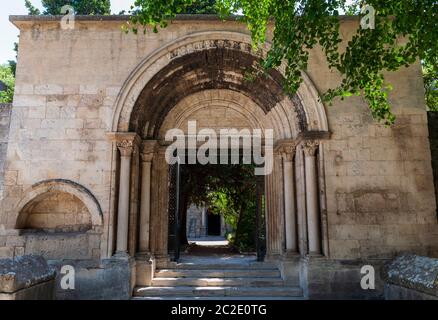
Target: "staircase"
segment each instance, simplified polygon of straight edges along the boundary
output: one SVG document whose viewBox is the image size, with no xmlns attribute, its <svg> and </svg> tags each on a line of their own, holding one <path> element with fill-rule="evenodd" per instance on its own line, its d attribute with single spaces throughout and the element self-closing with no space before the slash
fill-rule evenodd
<svg viewBox="0 0 438 320">
<path fill-rule="evenodd" d="M 218 299 L 227 300 L 260 300 L 267 299 L 276 300 L 303 299 L 303 293 L 301 287 L 288 284 L 281 278 L 280 272 L 274 264 L 243 261 L 209 263 L 196 263 L 183 261 L 169 269 L 158 269 L 151 287 L 138 287 L 134 289 L 134 299 L 162 300 L 188 300 L 193 299 L 214 300 Z"/>
</svg>

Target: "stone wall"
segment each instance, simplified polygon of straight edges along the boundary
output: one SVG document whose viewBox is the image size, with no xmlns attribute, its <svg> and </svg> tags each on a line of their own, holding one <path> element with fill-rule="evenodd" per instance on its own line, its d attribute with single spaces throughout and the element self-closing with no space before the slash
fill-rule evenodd
<svg viewBox="0 0 438 320">
<path fill-rule="evenodd" d="M 86 251 L 85 259 L 105 259 L 113 255 L 116 214 L 117 183 L 116 172 L 118 155 L 114 143 L 108 137 L 108 132 L 113 131 L 118 97 L 130 76 L 157 51 L 164 56 L 170 55 L 166 47 L 171 45 L 175 48 L 188 39 L 219 33 L 236 41 L 247 41 L 249 33 L 245 25 L 234 21 L 225 22 L 212 18 L 195 17 L 175 20 L 168 27 L 157 34 L 150 31 L 136 35 L 123 33 L 120 28 L 127 17 L 78 17 L 75 30 L 69 33 L 62 30 L 56 17 L 24 17 L 13 19 L 20 32 L 20 59 L 17 70 L 16 92 L 12 114 L 6 164 L 4 199 L 0 205 L 0 255 L 16 255 L 26 250 L 34 237 L 44 237 L 37 234 L 26 236 L 14 234 L 19 213 L 16 209 L 17 203 L 26 198 L 33 185 L 48 179 L 66 179 L 81 185 L 94 195 L 101 207 L 103 222 L 101 234 L 59 235 L 59 241 L 47 241 L 47 247 L 40 247 L 35 251 L 46 250 L 51 259 L 69 259 L 62 256 L 63 236 L 79 242 L 88 242 L 87 250 L 72 251 L 74 259 Z M 326 192 L 320 197 L 327 199 L 326 211 L 321 213 L 327 217 L 327 255 L 332 264 L 323 268 L 337 279 L 353 278 L 352 284 L 357 281 L 357 267 L 342 273 L 348 262 L 335 262 L 374 259 L 389 259 L 404 251 L 428 255 L 438 255 L 438 228 L 424 94 L 420 65 L 416 64 L 393 73 L 388 73 L 386 79 L 394 88 L 389 99 L 398 120 L 394 127 L 387 128 L 373 120 L 363 98 L 353 97 L 344 101 L 336 100 L 332 106 L 326 108 L 331 139 L 323 142 L 321 147 L 322 165 L 325 176 Z M 310 53 L 308 74 L 310 81 L 321 94 L 336 86 L 341 80 L 337 74 L 328 69 L 323 51 L 316 49 Z M 165 202 L 152 202 L 151 227 L 157 229 L 167 225 L 166 217 L 156 215 Z M 346 44 L 358 28 L 358 21 L 344 19 L 341 23 L 341 32 Z M 167 182 L 152 175 L 152 198 L 167 191 Z M 152 249 L 168 239 L 165 233 L 151 240 Z M 154 64 L 146 71 L 151 78 L 160 72 L 161 65 Z M 211 126 L 225 118 L 209 114 Z M 141 91 L 147 85 L 139 81 L 131 92 Z M 152 166 L 158 166 L 164 177 L 167 168 L 157 161 Z M 299 190 L 299 204 L 306 195 Z M 306 208 L 300 204 L 300 218 Z M 239 98 L 243 105 L 248 105 L 247 100 Z M 134 104 L 136 100 L 134 96 L 127 104 Z M 260 97 L 266 92 L 257 92 Z M 169 123 L 164 119 L 164 128 Z"/>
<path fill-rule="evenodd" d="M 202 220 L 203 210 L 205 210 L 206 209 L 196 207 L 195 205 L 191 205 L 188 210 L 187 213 L 187 221 L 186 225 L 187 231 L 187 236 L 190 238 L 199 238 L 205 236 L 206 236 L 206 226 L 202 225 Z"/>
<path fill-rule="evenodd" d="M 75 196 L 60 192 L 54 192 L 43 200 L 33 205 L 28 209 L 26 222 L 24 228 L 29 229 L 48 230 L 53 231 L 69 232 L 86 231 L 91 229 L 91 217 L 85 205 L 78 199 Z"/>
<path fill-rule="evenodd" d="M 438 112 L 428 112 L 429 134 L 430 143 L 432 156 L 432 165 L 434 173 L 435 192 L 437 200 L 437 208 L 438 206 Z"/>
<path fill-rule="evenodd" d="M 100 233 L 91 230 L 86 232 L 44 232 L 33 230 L 14 230 L 4 231 L 0 230 L 0 258 L 10 258 L 23 255 L 37 255 L 42 256 L 48 260 L 80 259 L 82 260 L 91 259 L 99 259 L 100 255 Z"/>
<path fill-rule="evenodd" d="M 48 263 L 57 270 L 57 274 L 55 292 L 55 299 L 60 300 L 126 300 L 130 299 L 133 288 L 135 276 L 135 263 L 131 260 L 114 259 L 94 260 L 81 260 L 80 258 L 73 260 L 52 260 Z M 60 287 L 62 275 L 60 272 L 61 268 L 66 265 L 73 266 L 75 274 L 75 290 L 65 290 Z"/>
<path fill-rule="evenodd" d="M 12 104 L 0 104 L 0 201 L 3 197 L 4 181 L 4 167 L 6 158 L 6 154 L 8 142 L 9 129 L 10 125 L 10 119 Z"/>
<path fill-rule="evenodd" d="M 304 288 L 305 294 L 308 298 L 313 300 L 336 299 L 353 299 L 382 300 L 384 297 L 384 287 L 385 283 L 380 275 L 383 266 L 384 260 L 358 260 L 354 261 L 350 260 L 338 260 L 334 261 L 323 258 L 311 258 L 303 259 L 301 266 L 301 270 L 300 279 L 302 288 Z M 361 282 L 364 276 L 361 272 L 364 266 L 372 266 L 374 269 L 375 280 L 374 285 L 374 289 L 362 289 Z"/>
</svg>

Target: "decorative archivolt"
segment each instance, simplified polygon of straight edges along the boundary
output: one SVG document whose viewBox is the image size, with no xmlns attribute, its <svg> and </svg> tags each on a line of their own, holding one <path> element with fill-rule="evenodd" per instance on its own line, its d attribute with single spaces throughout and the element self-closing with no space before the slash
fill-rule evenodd
<svg viewBox="0 0 438 320">
<path fill-rule="evenodd" d="M 122 88 L 117 98 L 114 109 L 112 131 L 115 132 L 128 132 L 130 129 L 130 123 L 133 111 L 137 102 L 144 89 L 157 73 L 164 69 L 178 59 L 194 53 L 220 48 L 226 48 L 247 54 L 251 54 L 256 57 L 265 55 L 269 48 L 269 43 L 255 55 L 251 50 L 251 39 L 249 35 L 241 33 L 220 31 L 214 32 L 209 31 L 191 34 L 181 38 L 155 51 L 143 60 L 133 71 Z M 318 93 L 308 76 L 303 72 L 304 81 L 295 97 L 285 99 L 279 103 L 281 108 L 289 109 L 292 108 L 298 109 L 298 105 L 302 106 L 302 110 L 295 110 L 296 118 L 295 122 L 301 122 L 301 131 L 317 131 L 321 132 L 328 131 L 328 124 L 325 109 L 323 105 L 320 101 Z M 279 123 L 283 122 L 283 126 L 288 124 L 284 123 L 285 119 L 280 114 L 276 114 L 276 119 Z M 147 127 L 154 128 L 155 123 L 147 123 Z M 280 74 L 284 74 L 284 66 L 279 68 Z M 269 93 L 257 92 L 260 95 Z M 275 79 L 279 81 L 282 79 Z"/>
</svg>

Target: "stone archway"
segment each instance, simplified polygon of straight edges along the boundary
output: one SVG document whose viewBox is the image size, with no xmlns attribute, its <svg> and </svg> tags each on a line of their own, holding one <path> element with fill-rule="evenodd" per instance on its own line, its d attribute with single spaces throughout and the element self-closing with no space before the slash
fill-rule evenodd
<svg viewBox="0 0 438 320">
<path fill-rule="evenodd" d="M 19 229 L 25 226 L 26 224 L 28 209 L 36 203 L 42 201 L 46 198 L 54 194 L 59 193 L 70 195 L 77 199 L 85 206 L 91 217 L 91 224 L 94 226 L 101 226 L 103 223 L 103 216 L 101 208 L 97 200 L 91 192 L 82 186 L 72 181 L 58 179 L 60 180 L 53 179 L 55 180 L 50 180 L 42 181 L 33 185 L 30 189 L 25 192 L 25 196 L 16 204 L 14 212 L 16 213 L 15 228 Z"/>
<path fill-rule="evenodd" d="M 266 77 L 249 81 L 246 77 L 247 70 L 257 70 L 257 60 L 265 54 L 268 46 L 256 54 L 252 52 L 250 36 L 244 34 L 228 32 L 211 32 L 193 34 L 180 39 L 155 52 L 141 63 L 126 81 L 116 101 L 113 123 L 113 139 L 115 151 L 120 153 L 119 188 L 117 207 L 117 253 L 122 256 L 138 247 L 142 256 L 154 256 L 160 264 L 168 262 L 167 249 L 167 214 L 168 166 L 164 158 L 166 146 L 159 143 L 167 129 L 181 127 L 185 120 L 198 115 L 205 108 L 227 108 L 246 121 L 247 126 L 274 129 L 275 136 L 274 172 L 266 178 L 267 210 L 268 257 L 273 260 L 298 253 L 300 240 L 307 243 L 299 247 L 301 254 L 321 254 L 323 246 L 321 237 L 320 188 L 322 170 L 318 164 L 320 142 L 329 137 L 328 126 L 325 109 L 318 98 L 318 94 L 308 77 L 304 74 L 304 82 L 297 94 L 292 97 L 285 94 L 281 86 L 284 68 L 271 71 Z M 139 217 L 139 238 L 136 239 L 137 230 L 130 230 L 134 204 L 140 202 Z M 131 179 L 141 173 L 141 182 Z"/>
<path fill-rule="evenodd" d="M 242 61 L 236 56 L 228 56 L 236 64 L 246 61 L 244 67 L 252 66 L 260 56 L 265 56 L 270 46 L 269 42 L 257 54 L 252 51 L 251 39 L 249 35 L 235 32 L 222 32 L 206 32 L 194 33 L 176 40 L 170 44 L 154 52 L 143 60 L 131 74 L 125 82 L 116 100 L 113 116 L 112 132 L 127 132 L 132 131 L 132 122 L 137 117 L 134 109 L 139 99 L 144 98 L 144 93 L 148 93 L 147 84 L 156 84 L 157 79 L 165 83 L 168 76 L 172 76 L 168 70 L 181 71 L 181 65 L 185 65 L 199 60 L 203 53 L 210 50 L 221 50 L 221 52 L 237 52 L 243 55 Z M 325 109 L 319 98 L 319 94 L 309 77 L 303 72 L 304 82 L 293 99 L 300 112 L 299 118 L 305 130 L 327 132 L 329 128 Z M 283 64 L 280 69 L 272 74 L 270 80 L 276 84 L 276 90 L 270 94 L 267 105 L 272 107 L 273 102 L 278 102 L 279 98 L 275 95 L 286 98 L 281 88 L 281 82 L 285 67 Z M 203 87 L 196 86 L 196 90 L 209 88 Z M 190 93 L 185 91 L 181 98 Z M 258 82 L 254 87 L 261 86 Z M 178 99 L 172 102 L 177 103 Z"/>
</svg>

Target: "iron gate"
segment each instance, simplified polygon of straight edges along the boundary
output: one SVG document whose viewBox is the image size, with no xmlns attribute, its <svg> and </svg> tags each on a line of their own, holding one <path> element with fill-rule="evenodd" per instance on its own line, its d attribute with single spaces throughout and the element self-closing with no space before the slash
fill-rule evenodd
<svg viewBox="0 0 438 320">
<path fill-rule="evenodd" d="M 180 213 L 181 215 L 180 204 L 181 188 L 180 184 L 181 178 L 181 165 L 178 163 L 169 166 L 169 194 L 168 215 L 169 219 L 168 236 L 168 243 L 169 253 L 173 260 L 171 261 L 178 262 L 180 258 L 180 251 L 181 243 L 180 239 L 181 225 L 181 220 Z"/>
<path fill-rule="evenodd" d="M 257 181 L 256 192 L 256 240 L 255 238 L 256 243 L 257 261 L 262 262 L 264 261 L 266 254 L 266 221 L 265 198 L 264 185 L 265 181 L 263 176 L 256 177 Z"/>
</svg>

